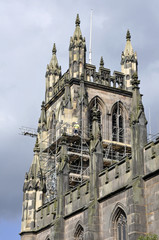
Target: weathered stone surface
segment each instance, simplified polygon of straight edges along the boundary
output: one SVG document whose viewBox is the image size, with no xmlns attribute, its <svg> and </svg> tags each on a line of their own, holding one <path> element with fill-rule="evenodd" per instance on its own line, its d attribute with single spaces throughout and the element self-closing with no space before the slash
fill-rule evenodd
<svg viewBox="0 0 159 240">
<path fill-rule="evenodd" d="M 58 63 L 56 55 L 56 45 L 53 46 L 52 58 L 46 72 L 46 87 L 45 102 L 42 102 L 36 143 L 34 149 L 33 161 L 29 170 L 26 174 L 23 189 L 23 206 L 21 236 L 21 240 L 72 240 L 76 239 L 91 240 L 110 240 L 119 239 L 119 225 L 127 238 L 120 237 L 121 240 L 135 240 L 141 235 L 151 232 L 159 235 L 159 137 L 153 142 L 147 143 L 146 119 L 139 89 L 139 81 L 137 75 L 137 57 L 132 48 L 130 32 L 127 32 L 126 46 L 121 59 L 122 73 L 115 71 L 111 77 L 110 70 L 104 67 L 104 61 L 101 57 L 99 72 L 94 65 L 86 63 L 86 44 L 80 28 L 80 20 L 77 14 L 74 33 L 70 40 L 69 53 L 69 69 L 61 77 L 61 68 Z"/>
</svg>

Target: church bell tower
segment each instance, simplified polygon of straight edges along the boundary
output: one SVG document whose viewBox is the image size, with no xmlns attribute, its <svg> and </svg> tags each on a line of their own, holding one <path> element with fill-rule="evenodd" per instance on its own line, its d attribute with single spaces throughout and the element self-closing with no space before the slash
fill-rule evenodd
<svg viewBox="0 0 159 240">
<path fill-rule="evenodd" d="M 142 98 L 139 89 L 139 82 L 137 72 L 137 56 L 132 47 L 130 32 L 127 31 L 125 48 L 121 58 L 121 72 L 115 71 L 111 74 L 110 69 L 105 66 L 103 57 L 101 57 L 98 67 L 86 62 L 86 43 L 81 31 L 79 15 L 77 13 L 74 35 L 70 38 L 69 49 L 69 62 L 67 71 L 63 75 L 56 56 L 57 52 L 55 44 L 53 46 L 51 61 L 47 66 L 46 75 L 45 101 L 42 102 L 33 160 L 30 169 L 26 174 L 23 191 L 23 207 L 21 235 L 21 240 L 108 240 L 112 239 L 119 240 L 128 240 L 137 239 L 141 232 L 146 233 L 146 207 L 144 192 L 144 181 L 145 162 L 144 147 L 147 141 L 146 128 L 147 123 L 142 102 Z"/>
</svg>

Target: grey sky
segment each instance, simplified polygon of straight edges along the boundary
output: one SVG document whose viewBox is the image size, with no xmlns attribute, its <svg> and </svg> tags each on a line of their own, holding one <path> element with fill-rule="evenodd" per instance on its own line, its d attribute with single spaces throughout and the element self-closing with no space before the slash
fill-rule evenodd
<svg viewBox="0 0 159 240">
<path fill-rule="evenodd" d="M 89 26 L 90 16 L 90 10 L 93 9 L 92 59 L 92 63 L 99 67 L 100 56 L 103 56 L 106 67 L 111 69 L 112 75 L 114 70 L 120 71 L 120 65 L 121 53 L 124 49 L 125 45 L 125 37 L 127 29 L 131 31 L 133 49 L 137 51 L 139 66 L 139 78 L 141 81 L 141 91 L 144 95 L 143 99 L 145 107 L 146 113 L 151 109 L 151 122 L 153 133 L 159 132 L 159 100 L 158 96 L 159 86 L 159 49 L 158 45 L 159 39 L 159 1 L 135 0 L 131 1 L 125 0 L 116 1 L 112 0 L 48 0 L 44 1 L 40 0 L 2 0 L 0 3 L 0 31 L 1 35 L 0 48 L 0 134 L 1 141 L 0 148 L 1 153 L 0 184 L 1 189 L 0 204 L 0 221 L 6 220 L 10 224 L 17 220 L 15 218 L 21 215 L 22 198 L 22 189 L 25 172 L 27 171 L 31 163 L 33 154 L 32 151 L 34 143 L 34 139 L 23 137 L 18 134 L 18 128 L 22 126 L 36 127 L 40 113 L 40 107 L 41 103 L 44 98 L 45 88 L 45 77 L 46 65 L 50 61 L 53 43 L 56 42 L 57 50 L 57 55 L 59 63 L 62 67 L 62 72 L 66 71 L 68 67 L 68 50 L 70 37 L 74 31 L 76 14 L 79 13 L 80 17 L 82 34 L 86 37 L 87 49 L 87 62 L 88 60 Z M 18 239 L 18 237 L 12 237 L 12 239 Z M 19 224 L 19 230 L 20 232 L 20 221 Z"/>
</svg>

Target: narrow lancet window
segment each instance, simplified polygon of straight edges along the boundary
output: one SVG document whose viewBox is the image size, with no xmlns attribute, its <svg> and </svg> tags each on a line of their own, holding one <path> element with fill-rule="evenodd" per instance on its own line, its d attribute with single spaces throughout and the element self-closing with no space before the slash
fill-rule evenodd
<svg viewBox="0 0 159 240">
<path fill-rule="evenodd" d="M 113 232 L 114 238 L 112 239 L 117 240 L 127 240 L 127 218 L 125 212 L 120 208 L 118 208 L 115 213 L 115 214 L 113 218 Z"/>
<path fill-rule="evenodd" d="M 126 240 L 126 218 L 121 212 L 121 214 L 117 221 L 117 240 Z"/>
<path fill-rule="evenodd" d="M 123 112 L 123 108 L 120 102 L 117 102 L 114 106 L 112 114 L 112 139 L 113 141 L 124 142 L 124 123 Z"/>
<path fill-rule="evenodd" d="M 84 231 L 83 227 L 79 224 L 76 229 L 74 236 L 74 240 L 83 240 L 84 238 L 83 234 L 84 236 Z"/>
</svg>

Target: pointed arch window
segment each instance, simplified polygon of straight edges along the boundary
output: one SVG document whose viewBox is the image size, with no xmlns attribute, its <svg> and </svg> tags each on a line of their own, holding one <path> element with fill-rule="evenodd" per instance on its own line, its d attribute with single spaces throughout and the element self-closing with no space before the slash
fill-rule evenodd
<svg viewBox="0 0 159 240">
<path fill-rule="evenodd" d="M 83 227 L 79 224 L 76 229 L 74 236 L 74 240 L 83 240 L 84 238 L 84 231 Z"/>
<path fill-rule="evenodd" d="M 50 240 L 49 236 L 47 236 L 45 240 Z"/>
<path fill-rule="evenodd" d="M 114 227 L 113 226 L 114 238 L 116 240 L 127 240 L 127 218 L 125 212 L 120 208 L 118 208 L 115 214 L 113 219 L 113 223 Z"/>
<path fill-rule="evenodd" d="M 112 115 L 112 139 L 113 141 L 124 142 L 124 123 L 123 108 L 122 104 L 119 102 L 118 102 L 114 105 Z"/>
<path fill-rule="evenodd" d="M 116 233 L 117 238 L 115 239 L 120 240 L 125 240 L 127 239 L 126 235 L 127 236 L 126 232 L 127 230 L 127 221 L 126 217 L 124 213 L 121 213 L 118 219 L 117 218 L 116 227 L 116 231 L 117 235 Z"/>
</svg>

